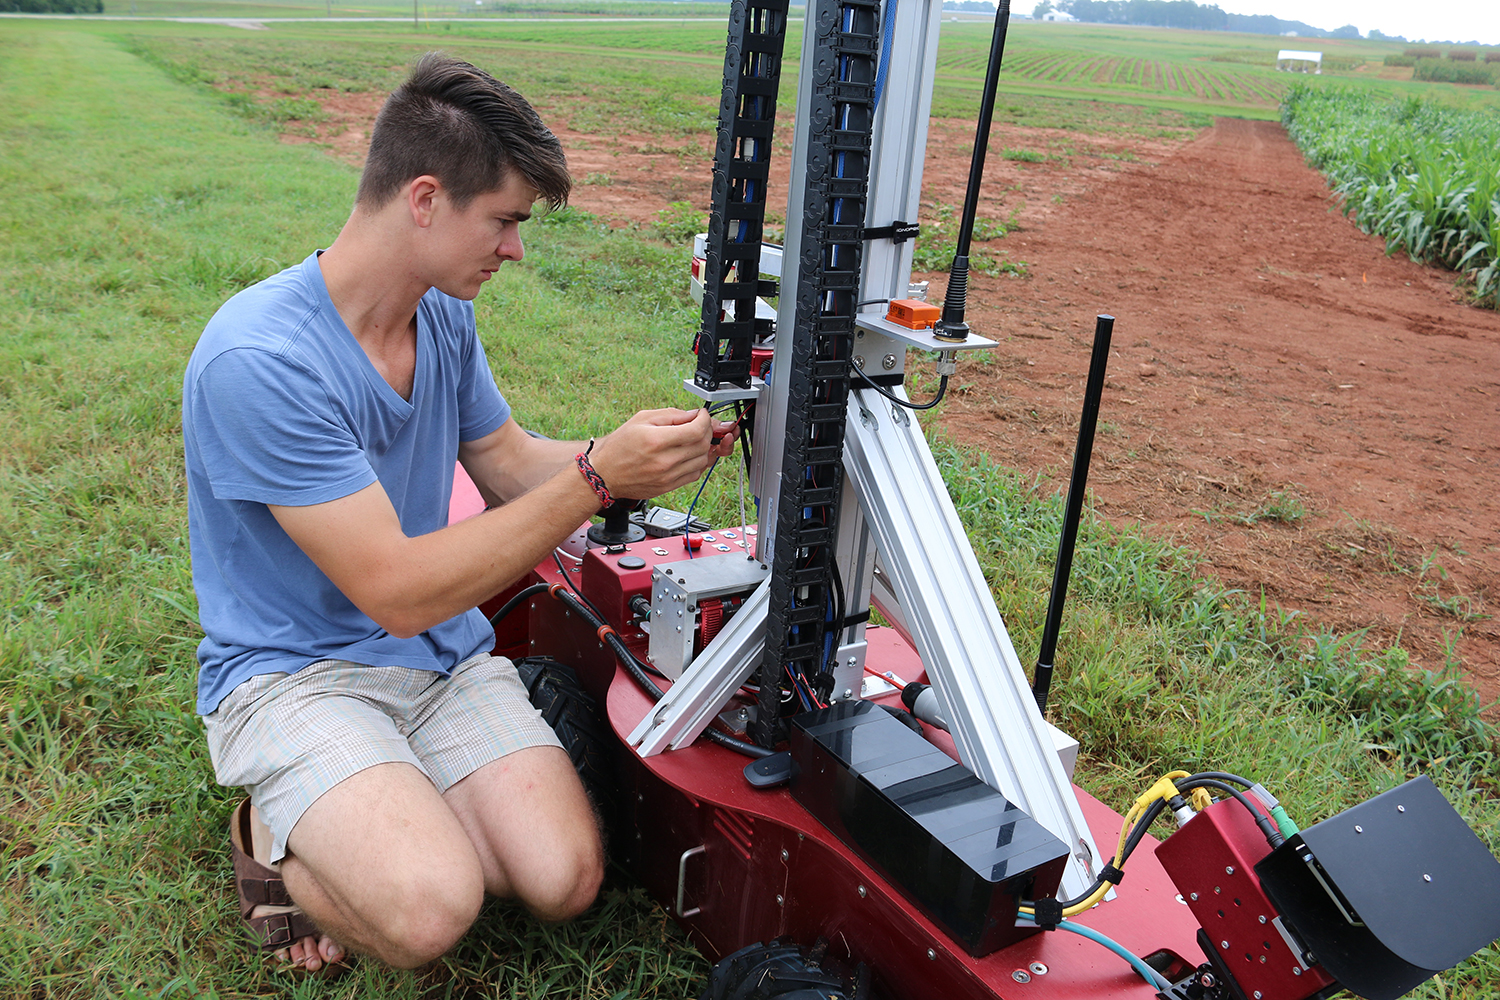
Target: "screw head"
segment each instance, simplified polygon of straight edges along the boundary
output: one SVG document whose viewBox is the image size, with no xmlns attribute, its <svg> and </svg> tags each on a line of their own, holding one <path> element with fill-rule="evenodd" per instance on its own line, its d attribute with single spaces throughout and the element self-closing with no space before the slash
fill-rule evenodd
<svg viewBox="0 0 1500 1000">
<path fill-rule="evenodd" d="M 930 948 L 927 951 L 927 956 L 929 960 L 936 960 L 936 953 L 934 949 Z"/>
<path fill-rule="evenodd" d="M 1205 971 L 1200 974 L 1198 978 L 1199 985 L 1206 989 L 1211 989 L 1215 987 L 1217 983 L 1216 977 L 1212 973 Z"/>
<path fill-rule="evenodd" d="M 1430 883 L 1432 880 L 1432 875 L 1424 873 L 1423 878 L 1424 882 Z"/>
<path fill-rule="evenodd" d="M 1257 918 L 1260 924 L 1265 924 L 1268 922 L 1266 916 L 1261 915 Z"/>
<path fill-rule="evenodd" d="M 1019 983 L 1027 983 L 1031 981 L 1031 976 L 1027 971 L 1018 969 L 1012 972 L 1011 976 L 1013 980 Z"/>
<path fill-rule="evenodd" d="M 778 894 L 775 898 L 776 905 L 779 907 L 784 905 L 784 898 L 782 895 Z"/>
<path fill-rule="evenodd" d="M 1229 942 L 1226 940 L 1221 940 L 1221 947 L 1227 950 L 1229 947 Z"/>
<path fill-rule="evenodd" d="M 1226 874 L 1231 876 L 1235 874 L 1235 868 L 1232 866 L 1226 866 L 1225 870 Z"/>
<path fill-rule="evenodd" d="M 1195 901 L 1199 899 L 1199 893 L 1193 892 L 1189 894 L 1191 900 Z"/>
<path fill-rule="evenodd" d="M 1302 976 L 1302 971 L 1301 967 L 1293 967 L 1293 974 L 1296 976 Z"/>
<path fill-rule="evenodd" d="M 1356 834 L 1363 834 L 1363 829 L 1361 825 L 1355 825 L 1354 830 Z"/>
<path fill-rule="evenodd" d="M 882 367 L 888 371 L 892 370 L 896 367 L 898 360 L 895 354 L 886 354 L 882 359 Z"/>
<path fill-rule="evenodd" d="M 1262 991 L 1256 990 L 1258 991 L 1254 991 L 1253 996 L 1254 1000 L 1262 1000 L 1263 996 Z"/>
<path fill-rule="evenodd" d="M 1028 967 L 1030 972 L 1034 975 L 1046 975 L 1049 971 L 1048 966 L 1041 962 L 1032 962 Z"/>
<path fill-rule="evenodd" d="M 1404 805 L 1398 805 L 1397 808 L 1398 813 L 1405 813 L 1406 809 Z"/>
<path fill-rule="evenodd" d="M 789 851 L 786 849 L 782 849 L 780 853 L 780 857 L 783 862 L 789 861 Z"/>
<path fill-rule="evenodd" d="M 858 885 L 857 892 L 860 898 L 867 898 L 867 888 L 863 885 Z"/>
</svg>

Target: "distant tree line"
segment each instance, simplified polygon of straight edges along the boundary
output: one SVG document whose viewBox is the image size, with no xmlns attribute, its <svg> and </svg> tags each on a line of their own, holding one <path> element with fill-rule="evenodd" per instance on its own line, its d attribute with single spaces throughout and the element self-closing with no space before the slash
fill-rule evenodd
<svg viewBox="0 0 1500 1000">
<path fill-rule="evenodd" d="M 1227 13 L 1216 5 L 1204 5 L 1188 0 L 1060 0 L 1055 7 L 1082 21 L 1099 23 L 1140 25 L 1204 30 L 1230 31 L 1266 34 L 1285 34 L 1289 32 L 1312 37 L 1359 38 L 1360 34 L 1355 26 L 1347 25 L 1330 32 L 1299 21 L 1289 21 L 1269 15 L 1243 15 Z"/>
<path fill-rule="evenodd" d="M 0 12 L 41 13 L 103 13 L 103 0 L 0 0 Z"/>
</svg>

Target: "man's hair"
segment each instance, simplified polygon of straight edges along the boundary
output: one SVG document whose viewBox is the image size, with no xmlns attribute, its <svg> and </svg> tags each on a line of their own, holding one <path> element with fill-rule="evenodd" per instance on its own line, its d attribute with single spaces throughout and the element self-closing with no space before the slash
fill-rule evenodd
<svg viewBox="0 0 1500 1000">
<path fill-rule="evenodd" d="M 357 204 L 376 209 L 388 203 L 408 181 L 427 173 L 438 179 L 458 209 L 466 207 L 476 196 L 498 189 L 518 174 L 555 210 L 566 203 L 572 183 L 560 142 L 521 95 L 473 65 L 432 51 L 418 61 L 407 80 L 388 98 L 377 116 L 356 199 Z"/>
</svg>

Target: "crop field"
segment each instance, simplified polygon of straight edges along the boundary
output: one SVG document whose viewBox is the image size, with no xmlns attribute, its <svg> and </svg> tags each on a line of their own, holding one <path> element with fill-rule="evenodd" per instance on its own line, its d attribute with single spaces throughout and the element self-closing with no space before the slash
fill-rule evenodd
<svg viewBox="0 0 1500 1000">
<path fill-rule="evenodd" d="M 421 31 L 406 24 L 272 24 L 265 30 L 154 21 L 0 21 L 0 181 L 26 196 L 0 199 L 0 297 L 8 317 L 0 342 L 0 823 L 0 996 L 33 998 L 247 996 L 625 1000 L 697 996 L 708 966 L 664 911 L 615 870 L 593 911 L 567 925 L 543 927 L 515 908 L 493 902 L 454 953 L 418 972 L 396 972 L 362 961 L 343 980 L 296 982 L 249 951 L 235 906 L 224 824 L 240 793 L 216 786 L 192 699 L 198 631 L 188 556 L 178 395 L 185 361 L 205 321 L 229 295 L 325 246 L 344 219 L 358 177 L 324 127 L 343 101 L 369 109 L 419 52 L 440 47 L 494 69 L 579 137 L 577 152 L 624 163 L 649 141 L 677 154 L 713 134 L 723 26 L 691 21 L 549 24 L 445 21 L 434 4 Z M 1500 851 L 1500 770 L 1493 725 L 1453 662 L 1417 661 L 1383 632 L 1329 626 L 1215 579 L 1201 555 L 1147 524 L 1128 525 L 1086 515 L 1053 688 L 1052 719 L 1084 741 L 1079 783 L 1119 810 L 1165 769 L 1229 767 L 1265 780 L 1303 822 L 1323 817 L 1423 772 L 1439 785 L 1492 849 Z M 498 381 L 528 427 L 569 438 L 601 434 L 642 406 L 681 405 L 697 311 L 684 291 L 692 207 L 621 221 L 575 207 L 528 223 L 525 261 L 501 270 L 475 305 L 481 338 Z M 1212 58 L 1277 40 L 1021 24 L 1014 28 L 994 185 L 1019 223 L 1003 240 L 1039 239 L 1050 219 L 1128 170 L 1131 190 L 1145 188 L 1156 161 L 1226 112 L 1272 118 L 1280 80 L 1255 62 Z M 1024 662 L 1034 661 L 1063 502 L 1036 465 L 1012 468 L 936 429 L 932 446 Z M 973 116 L 988 24 L 944 23 L 937 112 Z M 1025 290 L 1088 312 L 1095 304 L 1068 282 L 1089 280 L 1074 260 L 1031 277 L 977 277 L 976 294 L 1019 303 Z M 1418 990 L 1421 1000 L 1484 1000 L 1500 992 L 1500 950 L 1490 949 Z M 304 17 L 329 5 L 137 0 L 138 13 Z M 1032 324 L 982 374 L 1057 394 L 1022 353 L 1067 339 Z M 1124 469 L 1124 409 L 1146 410 L 1164 372 L 1112 392 L 1100 446 Z M 1226 478 L 1218 521 L 1313 518 L 1283 496 L 1256 507 Z M 711 479 L 698 511 L 717 521 L 737 516 L 733 477 Z M 1482 106 L 1490 97 L 1439 85 L 1408 85 L 1457 105 Z M 973 373 L 933 415 L 931 426 L 980 393 Z M 1378 93 L 1399 85 L 1353 69 L 1336 79 Z M 1246 284 L 1291 281 L 1285 261 L 1250 274 Z M 630 189 L 622 166 L 586 190 Z M 1011 424 L 1061 420 L 1032 405 Z M 1125 319 L 1119 350 L 1137 353 L 1136 335 Z M 916 393 L 928 391 L 929 366 L 915 363 Z M 1408 560 L 1403 541 L 1380 558 Z M 686 507 L 692 487 L 662 501 Z M 1098 261 L 1129 257 L 1101 244 Z"/>
<path fill-rule="evenodd" d="M 1301 86 L 1290 93 L 1283 112 L 1284 123 L 1312 166 L 1324 171 L 1345 208 L 1365 231 L 1386 238 L 1388 249 L 1455 270 L 1474 280 L 1478 298 L 1496 307 L 1500 278 L 1500 116 L 1442 108 L 1413 98 L 1402 101 L 1352 91 Z"/>
</svg>

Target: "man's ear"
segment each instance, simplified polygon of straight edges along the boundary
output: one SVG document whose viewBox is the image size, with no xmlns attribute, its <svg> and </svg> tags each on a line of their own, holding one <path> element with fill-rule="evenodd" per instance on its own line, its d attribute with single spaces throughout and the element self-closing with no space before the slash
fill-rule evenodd
<svg viewBox="0 0 1500 1000">
<path fill-rule="evenodd" d="M 431 175 L 421 175 L 408 182 L 405 188 L 407 204 L 412 220 L 417 227 L 425 229 L 431 225 L 439 198 L 443 193 L 441 182 Z"/>
</svg>

